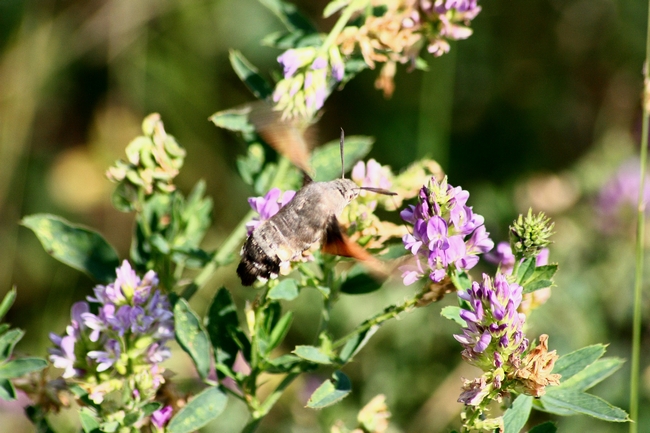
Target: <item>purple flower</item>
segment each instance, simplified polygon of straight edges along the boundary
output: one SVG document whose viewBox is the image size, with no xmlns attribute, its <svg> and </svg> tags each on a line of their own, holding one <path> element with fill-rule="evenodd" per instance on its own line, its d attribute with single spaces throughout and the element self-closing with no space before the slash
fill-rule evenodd
<svg viewBox="0 0 650 433">
<path fill-rule="evenodd" d="M 279 188 L 273 188 L 263 197 L 252 197 L 248 199 L 249 204 L 253 210 L 259 214 L 259 217 L 255 217 L 246 224 L 247 231 L 249 235 L 264 221 L 269 219 L 273 216 L 295 196 L 296 192 L 292 190 L 288 190 L 283 193 Z"/>
<path fill-rule="evenodd" d="M 153 412 L 151 416 L 151 421 L 154 426 L 158 429 L 163 429 L 163 428 L 171 418 L 173 412 L 173 408 L 168 405 Z"/>
<path fill-rule="evenodd" d="M 297 50 L 291 49 L 286 51 L 277 58 L 277 61 L 283 66 L 284 72 L 284 79 L 289 78 L 293 76 L 298 69 L 304 65 L 304 60 Z"/>
<path fill-rule="evenodd" d="M 128 262 L 124 261 L 121 267 L 117 269 L 115 281 L 105 286 L 99 285 L 94 288 L 94 297 L 87 298 L 91 302 L 97 304 L 93 314 L 87 301 L 76 303 L 72 308 L 72 320 L 66 329 L 67 336 L 60 337 L 52 333 L 50 337 L 56 347 L 50 350 L 50 359 L 56 367 L 63 368 L 65 378 L 77 378 L 83 380 L 87 373 L 93 377 L 98 373 L 122 376 L 133 373 L 134 369 L 145 367 L 148 371 L 153 371 L 158 363 L 170 357 L 170 351 L 166 345 L 174 336 L 174 323 L 170 304 L 166 296 L 157 290 L 158 279 L 155 273 L 150 270 L 140 279 Z M 108 389 L 98 384 L 92 393 L 96 401 L 101 401 Z"/>
<path fill-rule="evenodd" d="M 433 177 L 428 186 L 423 186 L 418 196 L 419 202 L 416 206 L 410 205 L 400 213 L 403 220 L 413 224 L 413 233 L 403 236 L 404 247 L 418 258 L 416 267 L 402 267 L 404 284 L 411 284 L 417 280 L 416 276 L 423 276 L 427 273 L 422 268 L 421 259 L 428 264 L 428 277 L 435 282 L 440 282 L 451 269 L 466 270 L 473 268 L 478 263 L 478 255 L 485 253 L 492 249 L 494 244 L 484 226 L 484 217 L 474 213 L 466 204 L 470 194 L 461 188 L 448 185 L 446 178 L 439 183 Z"/>
<path fill-rule="evenodd" d="M 526 317 L 516 311 L 522 300 L 522 287 L 515 283 L 509 283 L 503 273 L 497 273 L 493 281 L 488 275 L 484 274 L 482 283 L 474 282 L 469 290 L 458 292 L 458 297 L 466 303 L 460 312 L 460 317 L 467 323 L 462 333 L 453 337 L 465 347 L 461 355 L 466 361 L 486 371 L 490 371 L 495 364 L 503 364 L 503 360 L 511 359 L 512 354 L 520 356 L 528 346 L 528 341 L 524 336 L 522 329 Z"/>
</svg>

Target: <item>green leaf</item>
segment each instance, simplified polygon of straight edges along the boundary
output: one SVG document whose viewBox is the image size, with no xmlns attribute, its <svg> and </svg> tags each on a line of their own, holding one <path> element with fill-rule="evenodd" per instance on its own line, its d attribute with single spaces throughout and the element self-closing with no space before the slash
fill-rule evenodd
<svg viewBox="0 0 650 433">
<path fill-rule="evenodd" d="M 309 47 L 316 47 L 321 45 L 323 40 L 322 36 L 317 33 L 306 33 L 299 30 L 293 31 L 281 31 L 272 33 L 266 36 L 261 40 L 261 44 L 267 46 L 279 49 L 286 50 L 294 48 Z"/>
<path fill-rule="evenodd" d="M 36 235 L 46 251 L 56 259 L 87 274 L 100 282 L 109 282 L 115 278 L 115 269 L 120 266 L 117 254 L 111 245 L 97 232 L 69 222 L 57 216 L 46 214 L 36 214 L 23 218 L 21 224 L 31 229 Z"/>
<path fill-rule="evenodd" d="M 267 298 L 274 300 L 285 300 L 289 301 L 295 299 L 299 295 L 298 286 L 294 279 L 289 278 L 281 281 L 268 292 Z"/>
<path fill-rule="evenodd" d="M 536 426 L 531 429 L 528 433 L 555 433 L 557 432 L 557 428 L 553 422 L 549 421 L 544 423 L 543 423 Z"/>
<path fill-rule="evenodd" d="M 517 273 L 517 283 L 523 286 L 526 281 L 530 279 L 533 274 L 535 270 L 536 264 L 536 260 L 533 256 L 532 258 L 528 258 L 523 261 L 520 266 Z"/>
<path fill-rule="evenodd" d="M 113 433 L 117 432 L 120 427 L 120 422 L 116 421 L 107 421 L 109 422 L 105 422 L 100 425 L 100 431 L 104 433 Z"/>
<path fill-rule="evenodd" d="M 352 0 L 331 0 L 326 6 L 323 11 L 323 18 L 327 18 L 334 14 L 340 10 L 348 5 Z"/>
<path fill-rule="evenodd" d="M 120 182 L 114 190 L 111 196 L 111 203 L 118 211 L 127 213 L 135 210 L 135 204 L 138 200 L 137 189 L 131 185 L 125 182 Z"/>
<path fill-rule="evenodd" d="M 199 429 L 218 416 L 224 411 L 227 401 L 227 396 L 216 387 L 210 387 L 201 392 L 189 401 L 187 405 L 180 410 L 171 420 L 166 430 L 167 433 L 189 433 Z"/>
<path fill-rule="evenodd" d="M 291 325 L 293 318 L 293 312 L 289 311 L 281 318 L 273 329 L 270 335 L 268 346 L 266 350 L 266 354 L 270 353 L 276 347 L 283 341 L 287 334 Z"/>
<path fill-rule="evenodd" d="M 15 389 L 13 385 L 9 379 L 0 379 L 0 399 L 7 401 L 12 400 L 10 401 L 16 400 L 16 393 Z"/>
<path fill-rule="evenodd" d="M 185 299 L 179 298 L 174 307 L 174 315 L 176 339 L 184 350 L 190 355 L 195 364 L 200 377 L 205 380 L 209 372 L 210 364 L 210 344 L 208 335 L 196 314 Z"/>
<path fill-rule="evenodd" d="M 12 329 L 5 333 L 0 336 L 0 361 L 3 361 L 11 356 L 14 348 L 17 343 L 24 335 L 24 331 L 17 329 Z"/>
<path fill-rule="evenodd" d="M 605 353 L 606 347 L 600 343 L 582 348 L 568 354 L 564 355 L 557 360 L 552 373 L 562 374 L 561 380 L 565 381 L 591 364 L 601 357 Z"/>
<path fill-rule="evenodd" d="M 440 315 L 459 324 L 462 327 L 466 327 L 466 323 L 460 316 L 460 312 L 461 308 L 458 306 L 446 306 L 441 309 Z"/>
<path fill-rule="evenodd" d="M 338 140 L 327 143 L 315 149 L 311 158 L 311 165 L 315 171 L 314 181 L 328 181 L 336 178 L 340 178 L 341 174 L 340 153 L 340 144 Z M 355 163 L 365 157 L 370 151 L 375 138 L 366 136 L 350 136 L 345 138 L 344 154 L 345 164 L 345 172 L 349 171 Z"/>
<path fill-rule="evenodd" d="M 379 325 L 375 325 L 362 332 L 357 333 L 350 337 L 345 344 L 339 353 L 339 357 L 342 363 L 346 363 L 350 361 L 367 343 L 370 339 L 376 332 L 379 328 Z"/>
<path fill-rule="evenodd" d="M 248 146 L 247 155 L 238 157 L 236 162 L 238 170 L 243 179 L 247 184 L 252 185 L 254 181 L 254 178 L 262 169 L 265 159 L 264 148 L 258 143 L 254 143 Z"/>
<path fill-rule="evenodd" d="M 250 342 L 240 327 L 237 310 L 229 291 L 223 286 L 215 296 L 209 308 L 206 319 L 206 326 L 215 354 L 215 361 L 232 369 L 236 356 L 237 352 L 241 350 L 245 359 L 250 360 Z"/>
<path fill-rule="evenodd" d="M 551 287 L 553 284 L 552 278 L 557 271 L 558 265 L 556 264 L 539 266 L 534 269 L 534 271 L 530 277 L 525 280 L 522 285 L 524 294 L 533 292 L 544 288 Z"/>
<path fill-rule="evenodd" d="M 41 370 L 47 366 L 47 361 L 44 359 L 32 357 L 28 357 L 26 358 L 21 358 L 15 359 L 0 365 L 0 379 L 8 379 L 20 377 L 28 373 Z"/>
<path fill-rule="evenodd" d="M 530 396 L 521 394 L 517 397 L 510 408 L 503 414 L 504 428 L 504 433 L 519 433 L 525 425 L 529 417 L 532 407 L 533 398 Z"/>
<path fill-rule="evenodd" d="M 451 275 L 452 281 L 456 288 L 460 290 L 467 290 L 471 288 L 472 281 L 467 273 L 463 271 L 457 272 L 456 272 Z"/>
<path fill-rule="evenodd" d="M 581 393 L 570 390 L 558 389 L 551 387 L 544 396 L 541 397 L 541 402 L 545 410 L 549 412 L 564 415 L 568 413 L 588 415 L 603 420 L 613 422 L 626 422 L 630 420 L 626 412 L 618 407 L 614 406 L 602 399 L 593 395 L 585 393 Z"/>
<path fill-rule="evenodd" d="M 17 294 L 16 288 L 12 286 L 12 289 L 7 293 L 3 299 L 2 303 L 0 305 L 0 320 L 2 320 L 15 301 Z"/>
<path fill-rule="evenodd" d="M 345 281 L 341 284 L 340 291 L 349 294 L 362 294 L 371 293 L 381 288 L 384 283 L 369 275 L 364 267 L 359 264 L 355 264 L 347 274 Z"/>
<path fill-rule="evenodd" d="M 238 76 L 255 96 L 257 98 L 263 100 L 271 96 L 273 89 L 271 85 L 260 75 L 258 71 L 243 55 L 239 50 L 230 50 L 229 59 L 233 69 Z"/>
<path fill-rule="evenodd" d="M 289 371 L 302 361 L 302 359 L 294 355 L 290 354 L 285 354 L 273 359 L 268 361 L 268 362 L 271 367 L 265 370 L 269 373 L 285 373 Z"/>
<path fill-rule="evenodd" d="M 622 366 L 625 361 L 619 358 L 604 358 L 598 360 L 591 364 L 581 371 L 566 380 L 562 380 L 561 384 L 555 388 L 573 389 L 575 391 L 584 391 L 594 386 L 617 371 Z"/>
<path fill-rule="evenodd" d="M 218 127 L 232 131 L 245 133 L 249 134 L 255 131 L 254 126 L 249 122 L 248 117 L 252 107 L 249 105 L 223 110 L 216 113 L 209 117 L 209 120 L 213 122 Z"/>
<path fill-rule="evenodd" d="M 295 5 L 281 0 L 260 0 L 260 3 L 270 9 L 290 31 L 299 30 L 308 33 L 315 33 L 317 31 L 313 24 L 300 13 Z"/>
<path fill-rule="evenodd" d="M 329 406 L 338 402 L 348 395 L 351 391 L 351 384 L 349 379 L 345 374 L 340 371 L 335 371 L 332 378 L 322 383 L 311 396 L 307 403 L 307 407 L 315 409 L 320 409 Z"/>
<path fill-rule="evenodd" d="M 328 355 L 323 352 L 320 348 L 314 346 L 304 345 L 300 345 L 295 348 L 293 352 L 299 357 L 308 361 L 320 364 L 330 364 L 333 362 Z"/>
<path fill-rule="evenodd" d="M 100 426 L 100 422 L 94 413 L 94 412 L 87 408 L 82 408 L 79 413 L 82 428 L 85 433 L 98 433 Z"/>
</svg>

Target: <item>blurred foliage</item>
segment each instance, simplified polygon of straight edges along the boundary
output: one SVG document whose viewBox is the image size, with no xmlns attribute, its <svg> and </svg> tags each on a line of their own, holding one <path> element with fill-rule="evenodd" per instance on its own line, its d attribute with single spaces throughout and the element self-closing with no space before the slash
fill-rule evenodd
<svg viewBox="0 0 650 433">
<path fill-rule="evenodd" d="M 596 342 L 610 342 L 607 354 L 628 359 L 632 300 L 633 239 L 632 211 L 613 232 L 602 232 L 593 207 L 598 190 L 635 150 L 640 133 L 639 110 L 646 13 L 644 2 L 629 0 L 533 0 L 525 2 L 495 1 L 482 3 L 483 11 L 473 22 L 474 36 L 451 46 L 453 55 L 429 61 L 431 71 L 398 72 L 393 100 L 386 100 L 372 86 L 377 71 L 366 71 L 329 99 L 318 131 L 322 142 L 336 138 L 342 126 L 348 134 L 373 135 L 377 141 L 370 156 L 398 170 L 425 153 L 440 160 L 453 183 L 470 191 L 475 210 L 484 216 L 494 240 L 505 240 L 511 219 L 530 206 L 551 216 L 557 225 L 550 257 L 561 265 L 551 300 L 531 317 L 529 334 L 548 333 L 559 354 Z M 207 120 L 210 114 L 252 99 L 227 62 L 229 48 L 240 50 L 263 71 L 276 67 L 277 50 L 260 46 L 258 40 L 281 26 L 256 0 L 105 0 L 101 1 L 7 0 L 0 2 L 0 241 L 0 296 L 15 283 L 19 295 L 6 321 L 27 331 L 15 352 L 45 357 L 48 331 L 64 329 L 71 303 L 91 293 L 92 281 L 44 254 L 36 238 L 17 223 L 24 214 L 53 213 L 98 229 L 124 258 L 128 251 L 134 220 L 110 207 L 111 186 L 102 174 L 139 132 L 140 119 L 150 112 L 160 112 L 168 128 L 187 150 L 185 168 L 176 183 L 186 192 L 200 179 L 206 179 L 206 193 L 214 199 L 214 225 L 208 233 L 205 249 L 215 249 L 249 208 L 244 198 L 253 192 L 237 175 L 236 160 L 246 148 Z M 307 397 L 324 376 L 295 383 L 258 431 L 319 432 L 336 419 L 353 419 L 359 407 L 382 391 L 393 414 L 391 425 L 405 432 L 448 432 L 458 416 L 460 377 L 473 375 L 461 365 L 454 324 L 439 317 L 439 304 L 386 325 L 346 371 L 356 391 L 339 405 L 318 412 L 304 408 Z M 344 333 L 362 318 L 405 296 L 399 286 L 371 294 L 344 296 L 331 321 Z M 289 303 L 296 313 L 286 343 L 291 347 L 315 336 L 317 294 L 305 292 Z M 201 315 L 219 286 L 239 287 L 232 267 L 219 272 L 216 279 L 194 297 L 192 305 Z M 559 431 L 623 432 L 628 426 L 602 423 L 583 417 L 559 419 Z M 593 391 L 617 406 L 627 407 L 627 367 L 613 380 Z M 229 418 L 210 425 L 205 431 L 237 432 L 245 422 L 246 411 L 233 402 Z M 0 413 L 4 430 L 16 432 L 32 431 L 25 417 L 13 407 L 5 406 Z M 295 2 L 325 30 L 333 23 L 318 16 L 325 0 Z M 643 378 L 641 408 L 650 405 L 650 352 L 642 351 Z M 188 358 L 169 366 L 182 378 L 193 375 Z M 60 431 L 72 431 L 71 421 L 63 413 L 52 421 Z M 251 289 L 234 290 L 235 301 L 240 305 L 254 296 Z M 650 413 L 642 410 L 639 431 L 650 431 Z"/>
</svg>

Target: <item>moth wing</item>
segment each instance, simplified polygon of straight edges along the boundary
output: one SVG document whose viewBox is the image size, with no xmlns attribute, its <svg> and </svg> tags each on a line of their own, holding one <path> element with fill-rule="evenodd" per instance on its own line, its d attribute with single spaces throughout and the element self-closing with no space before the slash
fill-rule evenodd
<svg viewBox="0 0 650 433">
<path fill-rule="evenodd" d="M 307 129 L 311 125 L 303 120 L 290 120 L 282 119 L 281 113 L 273 110 L 271 105 L 263 101 L 251 104 L 251 109 L 248 116 L 249 122 L 254 126 L 257 133 L 272 147 L 279 153 L 287 158 L 297 167 L 306 173 L 312 173 L 312 169 L 310 165 L 310 150 L 311 146 L 307 137 Z"/>
<path fill-rule="evenodd" d="M 354 258 L 360 261 L 371 270 L 374 275 L 387 278 L 388 274 L 384 268 L 383 263 L 358 244 L 350 240 L 348 236 L 343 233 L 336 217 L 332 216 L 329 221 L 325 231 L 322 250 L 330 254 Z"/>
</svg>

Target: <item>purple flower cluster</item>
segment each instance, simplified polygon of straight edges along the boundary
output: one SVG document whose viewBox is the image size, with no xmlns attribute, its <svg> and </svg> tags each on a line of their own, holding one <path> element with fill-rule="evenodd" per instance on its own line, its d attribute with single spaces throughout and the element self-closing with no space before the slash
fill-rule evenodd
<svg viewBox="0 0 650 433">
<path fill-rule="evenodd" d="M 297 115 L 312 115 L 323 106 L 330 91 L 328 77 L 332 77 L 336 82 L 340 82 L 344 75 L 344 65 L 338 47 L 334 46 L 326 53 L 318 52 L 315 47 L 304 47 L 287 50 L 276 59 L 282 65 L 284 78 L 277 85 L 273 95 L 273 101 L 277 104 L 276 108 L 285 112 L 287 118 Z"/>
<path fill-rule="evenodd" d="M 61 336 L 51 333 L 50 338 L 55 345 L 50 351 L 50 359 L 55 366 L 64 369 L 63 378 L 83 378 L 87 375 L 92 376 L 97 373 L 116 371 L 121 376 L 133 373 L 140 365 L 150 369 L 170 356 L 170 350 L 165 344 L 174 337 L 174 326 L 173 317 L 167 297 L 156 289 L 158 282 L 156 274 L 152 271 L 147 272 L 143 278 L 139 278 L 126 260 L 117 271 L 117 279 L 112 283 L 105 286 L 99 285 L 94 288 L 94 297 L 88 297 L 89 302 L 97 305 L 97 314 L 91 312 L 91 304 L 83 301 L 74 304 L 72 308 L 72 322 L 66 329 L 66 335 Z"/>
<path fill-rule="evenodd" d="M 259 216 L 246 223 L 247 233 L 249 235 L 264 221 L 269 219 L 279 211 L 284 206 L 292 200 L 296 193 L 294 190 L 288 190 L 283 193 L 279 188 L 273 188 L 263 197 L 250 197 L 248 200 L 249 204 L 253 210 L 259 214 Z"/>
<path fill-rule="evenodd" d="M 415 264 L 401 267 L 404 284 L 410 285 L 427 274 L 432 281 L 439 282 L 453 269 L 468 270 L 475 266 L 479 260 L 478 255 L 489 251 L 493 248 L 494 244 L 484 226 L 484 218 L 473 212 L 471 207 L 465 206 L 470 194 L 461 188 L 448 185 L 446 178 L 439 182 L 433 177 L 428 186 L 423 186 L 419 194 L 419 204 L 411 205 L 401 212 L 402 219 L 414 225 L 413 234 L 408 234 L 403 237 L 404 246 L 417 258 Z"/>
<path fill-rule="evenodd" d="M 459 40 L 466 39 L 472 35 L 472 29 L 468 27 L 470 21 L 474 19 L 482 9 L 477 3 L 477 0 L 420 0 L 420 6 L 423 12 L 431 17 L 436 17 L 439 21 L 439 34 L 430 39 L 427 50 L 435 56 L 439 56 L 449 51 L 450 47 L 447 39 L 454 40 Z"/>
<path fill-rule="evenodd" d="M 518 308 L 522 300 L 522 287 L 515 283 L 509 283 L 503 274 L 497 273 L 493 281 L 488 275 L 484 274 L 482 283 L 473 282 L 471 288 L 466 291 L 459 291 L 458 296 L 465 302 L 466 306 L 460 310 L 460 317 L 467 323 L 462 334 L 453 336 L 465 347 L 461 355 L 467 362 L 480 368 L 486 372 L 493 372 L 491 383 L 492 388 L 499 389 L 509 365 L 515 364 L 527 348 L 529 343 L 522 331 L 526 316 L 518 312 Z M 477 404 L 477 395 L 470 393 L 462 397 L 465 404 Z"/>
</svg>

